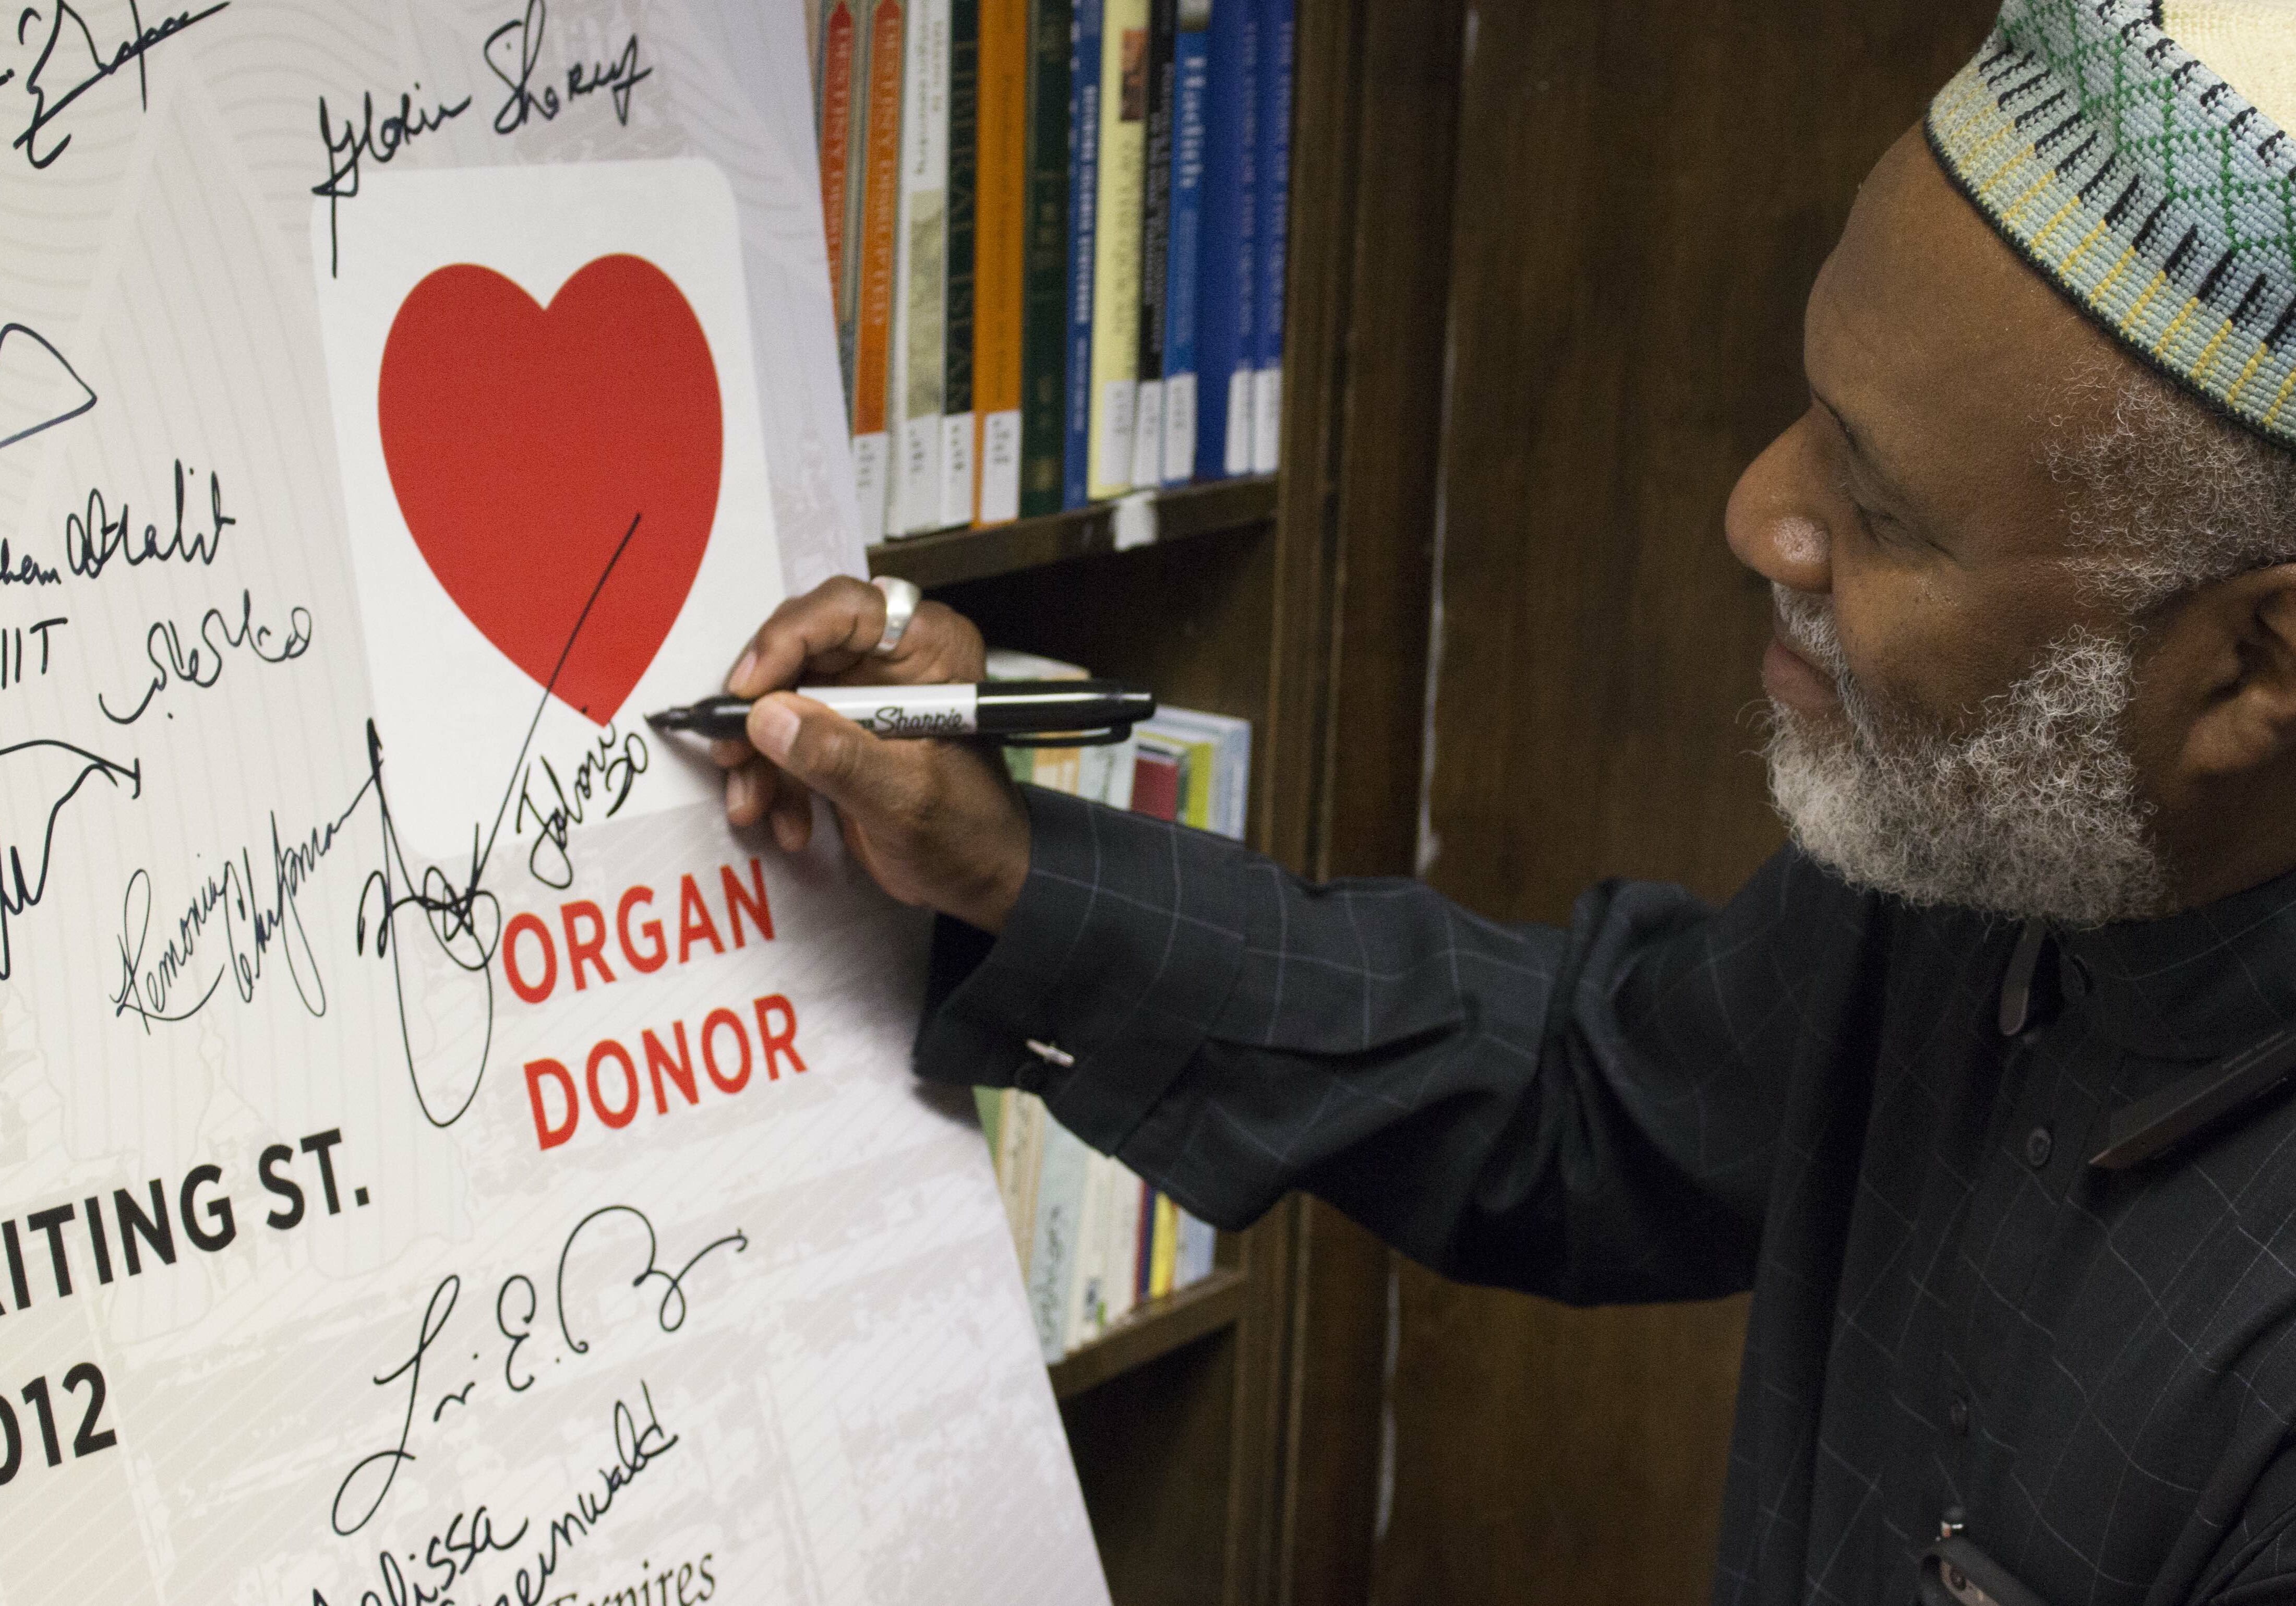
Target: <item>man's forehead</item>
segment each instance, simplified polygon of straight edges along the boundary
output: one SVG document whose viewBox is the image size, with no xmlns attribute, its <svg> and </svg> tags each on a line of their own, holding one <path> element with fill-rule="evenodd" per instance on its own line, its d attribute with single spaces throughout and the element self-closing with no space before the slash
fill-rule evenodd
<svg viewBox="0 0 2296 1606">
<path fill-rule="evenodd" d="M 1895 146 L 1868 178 L 1841 242 L 1814 287 L 1808 311 L 1806 353 L 1811 387 L 1853 426 L 1882 469 L 1893 455 L 2031 454 L 2036 429 L 2046 415 L 2068 410 L 2070 378 L 2100 362 L 2121 361 L 2113 346 L 2009 248 L 1946 177 L 1916 132 Z"/>
</svg>

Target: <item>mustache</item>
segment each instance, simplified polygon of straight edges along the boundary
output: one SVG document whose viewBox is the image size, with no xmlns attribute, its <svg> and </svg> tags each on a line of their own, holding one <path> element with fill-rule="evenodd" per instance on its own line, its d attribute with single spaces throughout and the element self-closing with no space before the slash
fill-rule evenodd
<svg viewBox="0 0 2296 1606">
<path fill-rule="evenodd" d="M 1780 640 L 1833 678 L 1838 691 L 1847 691 L 1851 684 L 1845 655 L 1841 644 L 1830 601 L 1772 582 L 1774 628 Z"/>
</svg>

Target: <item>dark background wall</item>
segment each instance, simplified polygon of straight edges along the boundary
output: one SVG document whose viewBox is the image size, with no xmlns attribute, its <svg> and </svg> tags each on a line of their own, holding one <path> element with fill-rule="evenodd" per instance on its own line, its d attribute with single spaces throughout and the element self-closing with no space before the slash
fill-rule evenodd
<svg viewBox="0 0 2296 1606">
<path fill-rule="evenodd" d="M 1313 858 L 1325 874 L 1413 873 L 1491 916 L 1559 922 L 1587 883 L 1612 873 L 1668 879 L 1725 897 L 1782 840 L 1766 804 L 1752 722 L 1767 602 L 1723 545 L 1721 512 L 1738 471 L 1806 405 L 1800 356 L 1801 301 L 1869 167 L 1979 44 L 1995 8 L 1982 0 L 1307 0 L 1301 37 L 1319 71 L 1354 84 L 1348 144 L 1301 132 L 1320 161 L 1354 243 L 1327 293 L 1343 355 L 1329 436 L 1293 452 L 1285 496 L 1322 498 L 1338 580 L 1327 816 Z M 1691 1602 L 1707 1591 L 1743 1316 L 1740 1304 L 1585 1314 L 1447 1283 L 1392 1259 L 1328 1209 L 1302 1205 L 1283 1598 L 1311 1602 Z"/>
</svg>

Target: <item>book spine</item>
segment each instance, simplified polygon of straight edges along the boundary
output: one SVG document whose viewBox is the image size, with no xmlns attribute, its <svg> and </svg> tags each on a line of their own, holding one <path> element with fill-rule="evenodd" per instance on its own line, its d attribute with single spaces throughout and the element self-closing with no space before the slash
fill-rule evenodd
<svg viewBox="0 0 2296 1606">
<path fill-rule="evenodd" d="M 1145 127 L 1138 363 L 1135 453 L 1129 479 L 1135 487 L 1155 487 L 1161 483 L 1167 405 L 1164 361 L 1168 335 L 1168 301 L 1177 33 L 1178 0 L 1149 0 L 1147 119 Z"/>
<path fill-rule="evenodd" d="M 854 455 L 865 540 L 880 540 L 887 530 L 890 489 L 890 367 L 902 178 L 903 112 L 907 24 L 906 0 L 873 0 L 865 37 L 866 98 L 860 117 L 865 176 L 860 202 L 861 233 L 857 264 L 853 403 Z"/>
<path fill-rule="evenodd" d="M 1070 221 L 1068 234 L 1065 431 L 1063 459 L 1063 505 L 1077 508 L 1088 504 L 1093 406 L 1093 356 L 1095 272 L 1098 222 L 1103 37 L 1105 0 L 1077 0 L 1071 32 L 1070 119 Z"/>
<path fill-rule="evenodd" d="M 850 0 L 832 0 L 821 9 L 817 54 L 818 149 L 829 274 L 837 321 L 840 360 L 850 430 L 852 420 L 856 259 L 857 248 L 857 152 L 864 147 L 857 135 L 857 108 L 865 87 L 857 26 Z"/>
<path fill-rule="evenodd" d="M 1062 1339 L 1064 1355 L 1104 1332 L 1107 1322 L 1106 1255 L 1107 1219 L 1111 1201 L 1114 1162 L 1095 1152 L 1087 1155 L 1083 1205 L 1078 1218 L 1078 1266 L 1072 1277 L 1072 1295 Z"/>
<path fill-rule="evenodd" d="M 1259 139 L 1257 245 L 1260 289 L 1254 318 L 1257 347 L 1252 433 L 1252 471 L 1264 474 L 1275 472 L 1280 465 L 1282 382 L 1285 332 L 1290 148 L 1292 111 L 1295 0 L 1260 0 L 1259 135 Z"/>
<path fill-rule="evenodd" d="M 1027 176 L 1028 193 L 1022 294 L 1021 514 L 1030 518 L 1057 512 L 1064 504 L 1070 193 L 1069 118 L 1074 0 L 1030 0 Z"/>
<path fill-rule="evenodd" d="M 1028 1282 L 1029 1302 L 1045 1361 L 1054 1364 L 1065 1356 L 1074 1314 L 1081 1300 L 1078 1274 L 1084 1247 L 1083 1218 L 1093 1155 L 1084 1143 L 1046 1117 L 1033 1214 Z"/>
<path fill-rule="evenodd" d="M 980 0 L 951 0 L 948 104 L 949 142 L 946 244 L 945 388 L 939 526 L 972 525 L 975 518 L 974 394 Z"/>
<path fill-rule="evenodd" d="M 1217 1232 L 1210 1225 L 1184 1212 L 1181 1216 L 1180 1239 L 1181 1244 L 1175 1273 L 1177 1287 L 1193 1286 L 1210 1276 L 1216 1268 Z"/>
<path fill-rule="evenodd" d="M 1101 65 L 1098 234 L 1095 250 L 1088 495 L 1094 501 L 1121 496 L 1130 489 L 1136 428 L 1140 281 L 1148 90 L 1148 0 L 1106 0 Z"/>
<path fill-rule="evenodd" d="M 1029 180 L 1027 152 L 1029 125 L 1029 0 L 980 0 L 979 125 L 972 371 L 976 520 L 986 526 L 1019 517 L 1022 454 L 1023 311 Z"/>
<path fill-rule="evenodd" d="M 1107 1320 L 1111 1326 L 1128 1317 L 1139 1302 L 1140 1241 L 1144 1220 L 1144 1183 L 1129 1168 L 1111 1160 L 1113 1170 L 1108 1236 L 1106 1285 L 1108 1292 Z"/>
<path fill-rule="evenodd" d="M 1039 1097 L 1014 1090 L 1013 1118 L 1019 1125 L 1006 1140 L 1012 1179 L 1006 1201 L 1025 1279 L 1032 1260 L 1034 1224 L 1041 1182 L 1046 1131 L 1050 1115 Z"/>
<path fill-rule="evenodd" d="M 1197 478 L 1213 479 L 1249 471 L 1251 462 L 1250 422 L 1255 356 L 1251 316 L 1258 290 L 1253 251 L 1256 215 L 1258 0 L 1215 0 L 1210 29 L 1200 285 L 1197 306 Z"/>
<path fill-rule="evenodd" d="M 950 0 L 914 0 L 907 40 L 898 277 L 891 396 L 896 426 L 892 531 L 906 535 L 936 528 L 939 522 L 946 355 L 947 111 Z"/>
<path fill-rule="evenodd" d="M 1202 247 L 1202 210 L 1209 65 L 1209 30 L 1214 0 L 1179 0 L 1174 53 L 1174 98 L 1164 351 L 1164 438 L 1159 479 L 1166 484 L 1187 484 L 1195 472 L 1197 422 L 1197 313 Z"/>
<path fill-rule="evenodd" d="M 1152 1225 L 1149 1292 L 1152 1299 L 1162 1299 L 1174 1291 L 1179 1246 L 1181 1214 L 1176 1202 L 1160 1192 L 1154 1201 L 1154 1221 Z"/>
</svg>

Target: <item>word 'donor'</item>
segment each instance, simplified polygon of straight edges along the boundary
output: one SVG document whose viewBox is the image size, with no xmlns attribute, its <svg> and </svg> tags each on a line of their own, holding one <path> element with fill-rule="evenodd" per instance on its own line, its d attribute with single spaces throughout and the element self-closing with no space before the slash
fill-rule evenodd
<svg viewBox="0 0 2296 1606">
<path fill-rule="evenodd" d="M 794 1074 L 808 1069 L 796 1046 L 797 1014 L 788 997 L 775 994 L 753 1000 L 754 1043 L 750 1020 L 734 1008 L 713 1009 L 691 1036 L 685 1020 L 674 1021 L 666 1037 L 651 1028 L 641 1031 L 637 1054 L 616 1038 L 603 1038 L 589 1051 L 580 1079 L 566 1064 L 554 1059 L 538 1059 L 525 1065 L 525 1077 L 538 1146 L 544 1151 L 565 1143 L 575 1135 L 586 1107 L 598 1122 L 612 1131 L 630 1127 L 650 1095 L 657 1116 L 671 1113 L 673 1091 L 689 1106 L 699 1104 L 703 1082 L 726 1096 L 742 1093 L 760 1069 L 768 1081 L 779 1081 L 784 1061 Z"/>
</svg>

